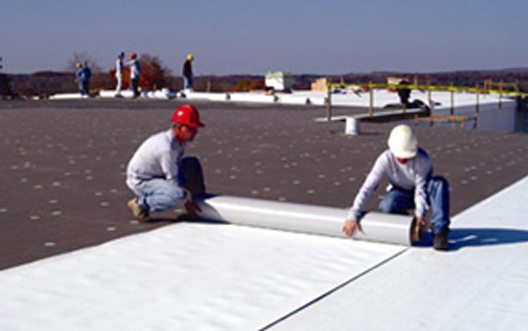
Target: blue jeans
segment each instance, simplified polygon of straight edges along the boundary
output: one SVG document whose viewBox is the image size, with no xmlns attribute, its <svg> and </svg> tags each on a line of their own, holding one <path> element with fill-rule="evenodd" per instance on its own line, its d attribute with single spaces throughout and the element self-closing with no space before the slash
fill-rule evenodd
<svg viewBox="0 0 528 331">
<path fill-rule="evenodd" d="M 130 86 L 133 92 L 134 97 L 140 96 L 139 95 L 139 91 L 138 87 L 139 77 L 135 77 L 137 78 L 131 78 L 130 83 L 131 86 Z"/>
<path fill-rule="evenodd" d="M 143 181 L 133 189 L 134 193 L 138 196 L 138 203 L 147 208 L 150 212 L 161 211 L 181 207 L 187 199 L 187 192 L 176 183 L 169 182 L 164 179 L 150 179 L 152 180 Z"/>
<path fill-rule="evenodd" d="M 184 89 L 187 90 L 192 90 L 193 88 L 193 80 L 192 76 L 186 77 L 188 76 L 183 76 L 184 84 Z"/>
<path fill-rule="evenodd" d="M 89 84 L 87 80 L 80 80 L 79 84 L 80 94 L 83 95 L 88 95 L 89 89 Z"/>
<path fill-rule="evenodd" d="M 447 180 L 441 176 L 437 176 L 428 181 L 426 189 L 428 202 L 431 208 L 431 221 L 433 234 L 436 234 L 449 229 L 450 220 L 449 217 L 449 189 Z M 405 190 L 394 186 L 382 200 L 379 205 L 380 210 L 385 213 L 406 214 L 408 210 L 415 208 L 414 201 L 414 190 Z"/>
<path fill-rule="evenodd" d="M 147 208 L 150 212 L 162 211 L 181 207 L 188 198 L 186 189 L 194 195 L 205 193 L 205 187 L 202 168 L 199 160 L 195 157 L 185 157 L 181 159 L 179 166 L 179 173 L 178 183 L 170 182 L 162 178 L 156 178 L 143 181 L 131 188 L 138 199 L 139 204 Z"/>
</svg>

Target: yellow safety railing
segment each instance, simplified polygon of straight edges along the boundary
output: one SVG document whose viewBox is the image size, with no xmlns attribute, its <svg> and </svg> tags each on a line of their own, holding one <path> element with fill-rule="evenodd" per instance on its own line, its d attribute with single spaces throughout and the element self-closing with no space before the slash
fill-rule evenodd
<svg viewBox="0 0 528 331">
<path fill-rule="evenodd" d="M 475 87 L 448 85 L 414 84 L 393 84 L 371 83 L 330 83 L 327 84 L 327 119 L 331 122 L 332 112 L 332 92 L 336 89 L 340 89 L 351 90 L 357 93 L 362 92 L 368 92 L 370 100 L 369 105 L 369 116 L 373 116 L 373 89 L 387 89 L 396 91 L 399 89 L 405 89 L 425 91 L 429 93 L 432 91 L 444 91 L 451 92 L 451 114 L 454 114 L 454 92 L 460 92 L 472 93 L 476 95 L 476 112 L 479 113 L 479 98 L 481 94 L 495 94 L 499 95 L 498 106 L 502 109 L 502 97 L 527 98 L 528 93 L 518 91 L 518 83 L 494 83 L 490 85 L 497 85 L 499 88 L 490 89 Z M 515 91 L 504 89 L 511 86 Z M 404 107 L 403 112 L 406 112 Z"/>
<path fill-rule="evenodd" d="M 329 83 L 328 86 L 330 90 L 337 88 L 345 88 L 350 87 L 355 88 L 360 87 L 370 89 L 393 89 L 395 90 L 403 88 L 407 88 L 412 90 L 433 91 L 443 91 L 464 92 L 478 94 L 497 94 L 505 96 L 518 97 L 524 98 L 528 97 L 528 92 L 510 91 L 501 88 L 495 89 L 487 89 L 474 87 L 447 85 L 436 85 L 414 84 L 392 84 L 370 83 L 361 84 L 355 83 Z M 501 83 L 505 86 L 503 87 L 510 86 L 514 87 L 516 85 L 505 83 Z"/>
</svg>

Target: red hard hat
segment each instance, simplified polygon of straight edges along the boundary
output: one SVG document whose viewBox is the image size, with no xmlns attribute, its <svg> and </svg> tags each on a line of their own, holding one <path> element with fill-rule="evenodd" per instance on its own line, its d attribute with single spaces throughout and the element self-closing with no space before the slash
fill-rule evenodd
<svg viewBox="0 0 528 331">
<path fill-rule="evenodd" d="M 137 56 L 138 55 L 134 52 L 133 51 L 130 55 L 130 58 L 135 59 Z"/>
<path fill-rule="evenodd" d="M 174 113 L 171 120 L 172 122 L 185 125 L 194 128 L 204 127 L 205 125 L 201 123 L 199 118 L 199 114 L 196 108 L 189 104 L 185 104 L 177 108 Z"/>
</svg>

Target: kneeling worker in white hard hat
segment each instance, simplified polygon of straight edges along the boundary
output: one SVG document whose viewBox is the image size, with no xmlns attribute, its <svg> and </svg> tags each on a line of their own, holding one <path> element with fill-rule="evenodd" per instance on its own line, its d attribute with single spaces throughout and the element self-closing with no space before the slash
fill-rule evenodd
<svg viewBox="0 0 528 331">
<path fill-rule="evenodd" d="M 448 250 L 449 216 L 449 193 L 448 182 L 441 176 L 432 177 L 433 170 L 432 162 L 426 151 L 419 147 L 416 136 L 411 128 L 406 125 L 397 125 L 391 132 L 388 141 L 389 149 L 383 152 L 377 159 L 366 179 L 356 196 L 343 226 L 343 232 L 348 236 L 352 236 L 354 232 L 360 228 L 360 219 L 363 214 L 365 205 L 384 177 L 388 178 L 390 185 L 387 195 L 383 198 L 380 204 L 381 211 L 387 213 L 405 214 L 409 209 L 414 209 L 416 220 L 416 231 L 423 231 L 426 225 L 425 218 L 429 205 L 431 209 L 431 223 L 434 236 L 433 247 L 437 250 Z"/>
<path fill-rule="evenodd" d="M 201 166 L 197 158 L 183 158 L 186 143 L 192 141 L 200 128 L 205 126 L 200 121 L 198 111 L 192 105 L 182 105 L 175 110 L 171 120 L 174 124 L 171 128 L 153 135 L 143 142 L 129 162 L 127 169 L 127 177 L 126 184 L 134 193 L 137 197 L 128 202 L 128 206 L 135 218 L 141 222 L 149 221 L 150 212 L 162 211 L 175 208 L 185 207 L 191 216 L 196 216 L 196 207 L 192 201 L 192 195 L 204 193 L 205 189 Z"/>
</svg>

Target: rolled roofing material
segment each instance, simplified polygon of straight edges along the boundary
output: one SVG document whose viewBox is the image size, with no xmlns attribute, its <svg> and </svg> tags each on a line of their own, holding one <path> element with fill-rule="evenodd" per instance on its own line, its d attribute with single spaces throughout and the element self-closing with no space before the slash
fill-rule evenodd
<svg viewBox="0 0 528 331">
<path fill-rule="evenodd" d="M 261 200 L 229 196 L 215 196 L 196 202 L 201 210 L 199 216 L 206 219 L 226 222 L 234 224 L 261 227 L 345 238 L 342 232 L 342 226 L 346 216 L 345 210 L 338 208 L 282 202 Z M 366 214 L 361 221 L 362 232 L 357 230 L 353 238 L 363 240 L 411 246 L 410 232 L 413 220 L 412 216 L 385 214 L 372 212 Z"/>
</svg>

